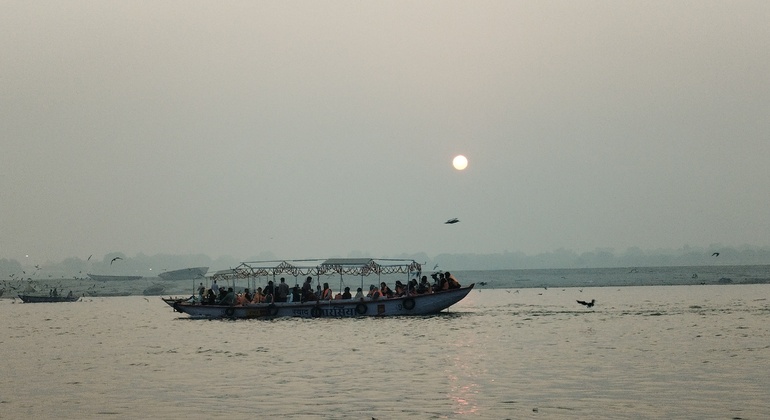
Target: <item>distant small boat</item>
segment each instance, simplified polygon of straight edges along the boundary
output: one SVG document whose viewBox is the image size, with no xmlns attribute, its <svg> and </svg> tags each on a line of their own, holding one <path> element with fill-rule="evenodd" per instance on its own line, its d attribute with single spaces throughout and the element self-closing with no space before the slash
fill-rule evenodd
<svg viewBox="0 0 770 420">
<path fill-rule="evenodd" d="M 165 290 L 164 286 L 160 285 L 153 285 L 143 290 L 142 294 L 146 296 L 157 296 L 163 294 L 164 288 Z"/>
<path fill-rule="evenodd" d="M 17 295 L 24 303 L 44 303 L 67 302 L 75 302 L 81 297 L 72 295 L 64 296 L 57 296 L 23 295 Z"/>
<path fill-rule="evenodd" d="M 192 268 L 187 268 L 168 271 L 158 274 L 158 278 L 159 277 L 165 280 L 177 280 L 194 279 L 201 278 L 205 277 L 209 267 L 194 267 Z"/>
<path fill-rule="evenodd" d="M 136 276 L 114 275 L 105 275 L 93 274 L 89 273 L 86 275 L 92 279 L 98 281 L 128 281 L 137 280 L 142 278 L 142 276 Z"/>
</svg>

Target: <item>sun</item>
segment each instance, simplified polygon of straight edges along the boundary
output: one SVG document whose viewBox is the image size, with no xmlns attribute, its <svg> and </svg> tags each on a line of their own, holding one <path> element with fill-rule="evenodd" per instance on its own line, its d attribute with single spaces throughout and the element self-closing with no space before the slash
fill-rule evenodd
<svg viewBox="0 0 770 420">
<path fill-rule="evenodd" d="M 463 170 L 467 167 L 468 163 L 468 161 L 466 157 L 462 155 L 458 155 L 456 156 L 455 156 L 452 162 L 454 168 L 458 170 Z"/>
</svg>

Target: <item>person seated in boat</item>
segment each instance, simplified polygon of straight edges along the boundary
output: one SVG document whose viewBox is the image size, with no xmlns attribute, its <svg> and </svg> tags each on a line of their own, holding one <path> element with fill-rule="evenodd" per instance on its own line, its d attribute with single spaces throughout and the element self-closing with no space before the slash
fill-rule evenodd
<svg viewBox="0 0 770 420">
<path fill-rule="evenodd" d="M 269 304 L 274 303 L 275 299 L 274 300 L 274 295 L 272 291 L 274 288 L 271 289 L 267 288 L 265 290 L 264 296 L 262 300 L 263 303 L 267 303 Z"/>
<path fill-rule="evenodd" d="M 209 289 L 207 292 L 206 297 L 203 302 L 203 303 L 208 304 L 214 304 L 216 301 L 217 296 L 213 289 Z"/>
<path fill-rule="evenodd" d="M 198 289 L 198 293 L 200 301 L 203 301 L 204 296 L 206 292 L 206 289 L 202 282 L 201 282 Z"/>
<path fill-rule="evenodd" d="M 302 296 L 300 286 L 295 284 L 296 285 L 292 288 L 291 301 L 294 302 L 299 302 L 302 300 L 301 297 Z"/>
<path fill-rule="evenodd" d="M 401 297 L 406 295 L 406 288 L 404 284 L 399 280 L 397 282 L 396 280 L 394 295 L 397 297 Z"/>
<path fill-rule="evenodd" d="M 434 290 L 444 291 L 449 289 L 449 284 L 444 274 L 445 273 L 439 273 L 438 286 L 434 285 Z"/>
<path fill-rule="evenodd" d="M 454 289 L 461 288 L 460 284 L 454 276 L 452 276 L 450 272 L 445 272 L 444 276 L 447 281 L 448 285 L 448 289 Z"/>
<path fill-rule="evenodd" d="M 226 287 L 220 287 L 219 290 L 218 301 L 222 301 L 227 294 L 229 292 L 224 288 Z"/>
<path fill-rule="evenodd" d="M 426 294 L 431 293 L 431 285 L 428 281 L 426 276 L 422 276 L 421 280 L 417 287 L 417 294 Z"/>
<path fill-rule="evenodd" d="M 409 296 L 413 296 L 417 294 L 416 289 L 417 291 L 418 282 L 416 278 L 414 278 L 409 281 L 406 286 L 406 294 Z"/>
<path fill-rule="evenodd" d="M 346 287 L 345 286 L 344 291 L 341 296 L 341 300 L 342 299 L 348 300 L 352 298 L 352 296 L 350 292 L 350 287 Z"/>
<path fill-rule="evenodd" d="M 247 302 L 251 302 L 253 299 L 253 294 L 250 292 L 249 288 L 245 288 L 243 292 L 243 296 L 245 301 Z"/>
<path fill-rule="evenodd" d="M 385 282 L 381 282 L 380 289 L 381 295 L 386 298 L 390 298 L 394 297 L 394 293 Z"/>
<path fill-rule="evenodd" d="M 267 285 L 264 289 L 263 291 L 266 296 L 268 293 L 274 296 L 276 295 L 276 288 L 273 281 L 271 280 L 269 280 Z"/>
<path fill-rule="evenodd" d="M 367 298 L 371 299 L 372 300 L 378 300 L 382 295 L 380 289 L 373 285 L 370 285 L 370 289 L 368 295 L 367 293 Z"/>
<path fill-rule="evenodd" d="M 262 303 L 263 301 L 264 296 L 261 287 L 258 287 L 254 294 L 252 298 L 251 303 Z"/>
<path fill-rule="evenodd" d="M 320 296 L 321 300 L 332 300 L 333 298 L 333 293 L 331 289 L 330 290 L 329 285 L 328 283 L 324 283 L 323 285 L 323 289 Z"/>
<path fill-rule="evenodd" d="M 355 300 L 362 300 L 364 299 L 364 295 L 361 287 L 357 288 L 357 292 L 356 295 L 352 298 Z"/>
<path fill-rule="evenodd" d="M 219 304 L 222 305 L 234 305 L 236 301 L 235 293 L 233 288 L 229 287 L 226 292 L 224 297 L 220 300 Z"/>
</svg>

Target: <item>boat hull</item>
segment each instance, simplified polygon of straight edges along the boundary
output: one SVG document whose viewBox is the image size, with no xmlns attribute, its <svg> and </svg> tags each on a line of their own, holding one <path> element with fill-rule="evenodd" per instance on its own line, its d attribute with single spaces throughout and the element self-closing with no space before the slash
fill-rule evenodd
<svg viewBox="0 0 770 420">
<path fill-rule="evenodd" d="M 111 275 L 102 275 L 87 273 L 87 276 L 96 281 L 130 281 L 137 280 L 143 278 L 143 276 L 133 276 Z"/>
<path fill-rule="evenodd" d="M 189 268 L 181 269 L 159 273 L 157 276 L 165 280 L 175 280 L 196 279 L 205 277 L 209 267 L 195 267 L 193 268 Z"/>
<path fill-rule="evenodd" d="M 242 306 L 210 305 L 195 303 L 189 300 L 164 298 L 163 300 L 176 311 L 184 313 L 194 318 L 230 318 L 241 319 L 291 317 L 312 318 L 348 318 L 370 316 L 374 317 L 399 316 L 429 315 L 438 313 L 463 299 L 473 289 L 474 285 L 470 286 L 436 293 L 397 298 L 373 300 L 341 300 L 317 301 L 298 303 L 251 304 Z"/>
<path fill-rule="evenodd" d="M 74 302 L 78 300 L 80 296 L 74 296 L 70 297 L 66 296 L 45 296 L 23 295 L 17 295 L 24 303 L 45 303 L 68 302 Z"/>
</svg>

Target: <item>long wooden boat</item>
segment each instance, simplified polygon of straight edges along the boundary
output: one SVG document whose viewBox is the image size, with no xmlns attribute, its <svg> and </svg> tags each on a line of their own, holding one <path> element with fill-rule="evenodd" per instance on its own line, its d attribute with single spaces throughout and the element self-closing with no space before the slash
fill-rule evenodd
<svg viewBox="0 0 770 420">
<path fill-rule="evenodd" d="M 157 275 L 164 280 L 175 280 L 196 279 L 205 277 L 209 267 L 195 267 L 191 268 L 186 268 L 162 272 Z"/>
<path fill-rule="evenodd" d="M 370 316 L 378 317 L 393 316 L 426 315 L 439 313 L 460 301 L 475 287 L 472 283 L 470 286 L 426 294 L 418 294 L 392 298 L 381 298 L 374 300 L 368 298 L 352 299 L 313 300 L 304 302 L 283 302 L 236 305 L 204 304 L 193 298 L 181 299 L 163 298 L 164 301 L 176 311 L 184 313 L 194 318 L 258 318 L 301 317 L 308 318 L 331 317 L 340 318 Z M 377 275 L 402 273 L 409 277 L 419 277 L 421 268 L 419 264 L 410 260 L 338 259 L 328 259 L 314 266 L 302 266 L 293 261 L 280 261 L 260 262 L 276 264 L 272 266 L 261 265 L 257 263 L 244 263 L 234 270 L 230 270 L 230 280 L 241 279 L 264 275 L 270 277 L 286 274 L 297 276 L 312 276 L 317 279 L 334 274 L 360 276 L 363 289 L 363 278 L 369 275 Z M 306 263 L 321 260 L 301 260 Z"/>
<path fill-rule="evenodd" d="M 96 281 L 130 281 L 137 280 L 143 278 L 143 276 L 116 275 L 107 275 L 95 274 L 87 273 L 87 276 Z"/>
<path fill-rule="evenodd" d="M 67 302 L 76 302 L 81 297 L 77 296 L 57 296 L 23 295 L 21 294 L 17 296 L 25 303 L 44 303 Z"/>
</svg>

